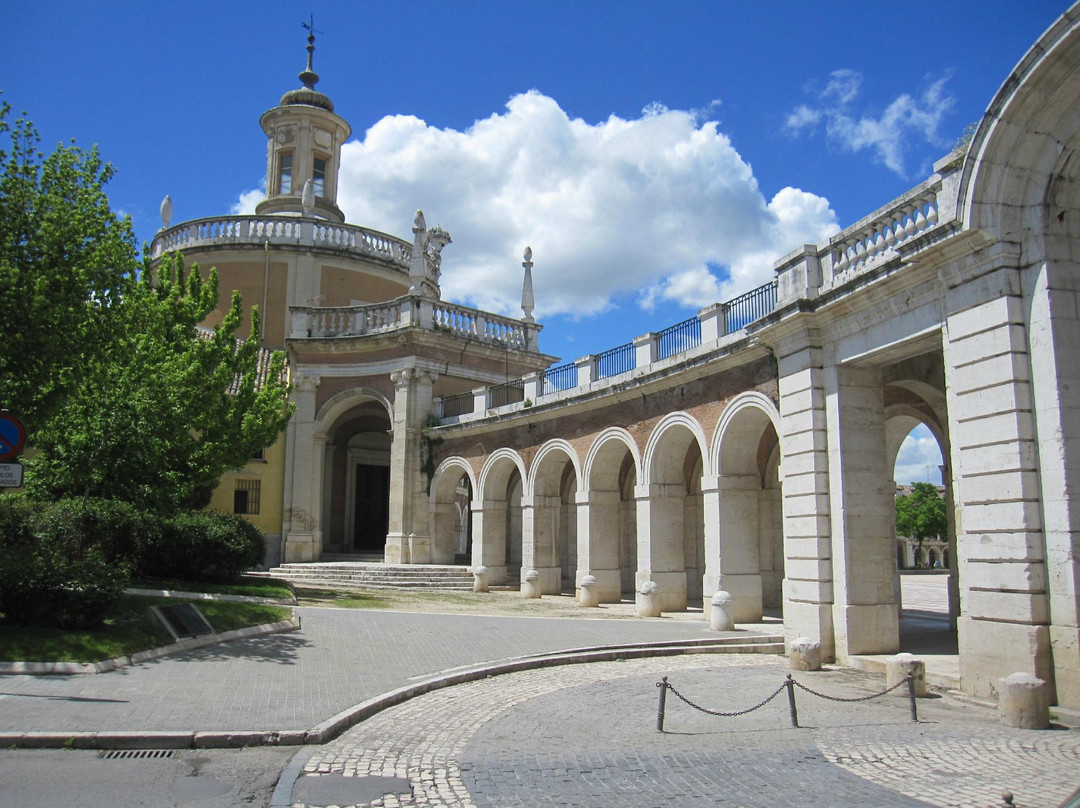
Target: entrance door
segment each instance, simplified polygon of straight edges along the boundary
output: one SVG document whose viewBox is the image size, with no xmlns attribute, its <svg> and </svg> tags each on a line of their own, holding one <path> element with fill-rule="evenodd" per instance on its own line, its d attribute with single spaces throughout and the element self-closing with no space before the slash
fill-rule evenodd
<svg viewBox="0 0 1080 808">
<path fill-rule="evenodd" d="M 358 552 L 383 552 L 388 531 L 388 511 L 390 478 L 388 466 L 357 464 L 355 470 L 354 549 Z"/>
</svg>

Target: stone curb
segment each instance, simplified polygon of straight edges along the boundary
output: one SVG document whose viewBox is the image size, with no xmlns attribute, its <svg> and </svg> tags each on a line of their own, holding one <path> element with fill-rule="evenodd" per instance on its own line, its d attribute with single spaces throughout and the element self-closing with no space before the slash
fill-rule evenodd
<svg viewBox="0 0 1080 808">
<path fill-rule="evenodd" d="M 154 597 L 191 599 L 196 600 L 238 602 L 265 605 L 296 606 L 297 602 L 295 596 L 288 598 L 275 598 L 241 595 L 221 594 L 175 590 L 158 590 L 127 588 L 124 593 L 132 595 Z"/>
<path fill-rule="evenodd" d="M 386 709 L 428 692 L 497 675 L 545 667 L 624 659 L 710 653 L 778 653 L 770 642 L 704 645 L 691 643 L 669 642 L 558 652 L 469 668 L 453 674 L 438 676 L 379 695 L 343 711 L 308 730 L 189 731 L 185 732 L 150 731 L 56 732 L 0 732 L 0 748 L 154 749 L 238 748 L 248 746 L 294 746 L 326 743 L 357 723 Z M 286 622 L 270 626 L 293 625 Z"/>
<path fill-rule="evenodd" d="M 0 675 L 76 675 L 95 674 L 114 670 L 180 652 L 210 645 L 259 636 L 295 631 L 300 629 L 300 617 L 294 613 L 289 620 L 255 626 L 250 626 L 212 635 L 188 638 L 168 645 L 94 663 L 56 662 L 10 662 L 0 663 Z"/>
</svg>

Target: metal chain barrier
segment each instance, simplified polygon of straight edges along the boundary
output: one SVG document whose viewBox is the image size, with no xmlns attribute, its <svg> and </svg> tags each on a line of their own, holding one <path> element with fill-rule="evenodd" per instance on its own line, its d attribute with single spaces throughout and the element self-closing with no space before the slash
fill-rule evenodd
<svg viewBox="0 0 1080 808">
<path fill-rule="evenodd" d="M 666 708 L 666 695 L 669 690 L 683 702 L 694 709 L 709 715 L 720 717 L 736 717 L 745 715 L 766 705 L 786 689 L 788 693 L 791 722 L 793 727 L 799 728 L 794 688 L 798 687 L 810 694 L 829 701 L 844 703 L 865 702 L 888 694 L 906 684 L 908 689 L 912 721 L 918 722 L 915 695 L 914 677 L 910 674 L 896 684 L 881 691 L 866 696 L 854 697 L 831 696 L 812 689 L 794 680 L 791 674 L 787 674 L 786 680 L 774 691 L 761 701 L 746 709 L 731 712 L 707 709 L 695 703 L 682 694 L 664 677 L 656 685 L 660 690 L 657 720 L 657 729 L 663 733 Z"/>
<path fill-rule="evenodd" d="M 768 703 L 784 690 L 787 684 L 783 684 L 762 701 L 746 709 L 732 712 L 715 711 L 709 710 L 693 702 L 676 690 L 674 686 L 666 682 L 666 677 L 663 682 L 657 684 L 658 687 L 663 687 L 666 683 L 666 687 L 678 698 L 693 708 L 707 714 L 720 717 L 735 717 L 747 714 L 763 706 Z"/>
<path fill-rule="evenodd" d="M 867 696 L 846 698 L 824 694 L 814 690 L 802 684 L 796 680 L 792 679 L 793 684 L 800 689 L 820 698 L 831 701 L 851 703 L 867 701 L 883 696 L 907 684 L 909 676 L 905 678 L 893 686 L 881 691 Z M 789 673 L 788 677 L 791 678 Z"/>
</svg>

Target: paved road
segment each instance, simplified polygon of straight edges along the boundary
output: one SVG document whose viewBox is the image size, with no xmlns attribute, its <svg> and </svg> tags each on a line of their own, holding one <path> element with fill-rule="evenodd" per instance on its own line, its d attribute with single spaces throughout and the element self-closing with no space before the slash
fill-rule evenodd
<svg viewBox="0 0 1080 808">
<path fill-rule="evenodd" d="M 523 618 L 301 608 L 303 630 L 202 648 L 111 672 L 79 676 L 6 676 L 0 679 L 0 731 L 178 731 L 305 730 L 365 700 L 438 673 L 480 662 L 502 660 L 532 653 L 605 644 L 715 637 L 703 620 L 624 620 Z"/>
</svg>

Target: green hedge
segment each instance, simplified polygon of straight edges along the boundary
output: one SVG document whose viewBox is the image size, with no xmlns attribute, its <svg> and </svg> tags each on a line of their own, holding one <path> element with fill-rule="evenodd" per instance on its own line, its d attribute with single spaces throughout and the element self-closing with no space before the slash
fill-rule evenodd
<svg viewBox="0 0 1080 808">
<path fill-rule="evenodd" d="M 83 529 L 80 512 L 61 503 L 36 503 L 17 497 L 0 497 L 0 611 L 5 621 L 19 624 L 72 628 L 91 628 L 101 625 L 121 595 L 129 580 L 128 564 L 107 558 L 106 554 Z"/>
<path fill-rule="evenodd" d="M 129 504 L 113 500 L 77 499 L 41 502 L 10 494 L 0 496 L 0 614 L 4 621 L 30 625 L 48 625 L 69 628 L 98 626 L 108 616 L 131 576 L 193 580 L 234 576 L 263 561 L 266 547 L 265 535 L 251 523 L 236 516 L 204 511 L 185 512 L 167 519 L 139 511 Z"/>
</svg>

